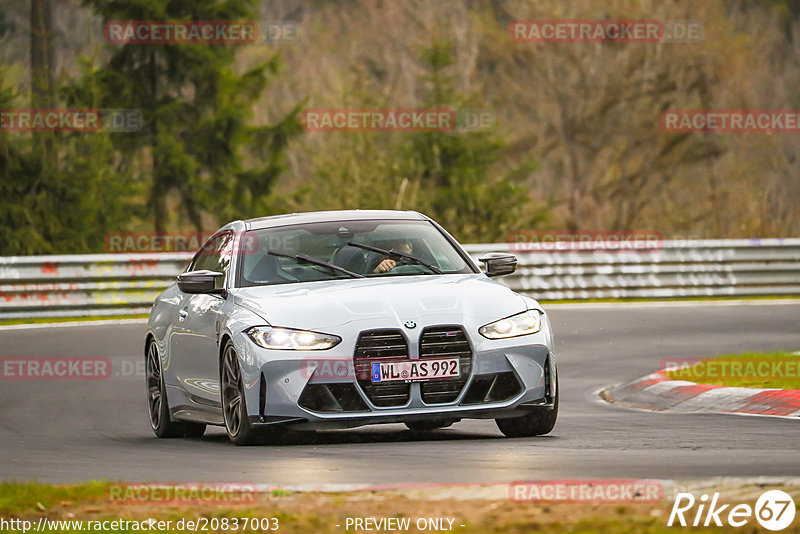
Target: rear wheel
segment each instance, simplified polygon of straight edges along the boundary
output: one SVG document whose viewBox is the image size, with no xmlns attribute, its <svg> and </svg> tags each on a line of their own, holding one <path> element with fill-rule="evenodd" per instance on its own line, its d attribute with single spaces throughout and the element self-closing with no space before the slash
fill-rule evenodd
<svg viewBox="0 0 800 534">
<path fill-rule="evenodd" d="M 205 424 L 185 422 L 175 422 L 171 421 L 164 382 L 160 359 L 156 343 L 152 341 L 148 344 L 146 360 L 146 380 L 149 412 L 151 427 L 156 436 L 160 438 L 189 437 L 198 437 L 202 436 L 206 428 Z"/>
<path fill-rule="evenodd" d="M 552 431 L 557 420 L 559 403 L 560 389 L 558 385 L 558 378 L 556 378 L 556 394 L 554 398 L 552 408 L 536 408 L 528 414 L 518 417 L 510 418 L 496 419 L 496 423 L 501 432 L 508 437 L 528 437 L 542 435 L 546 434 Z"/>
<path fill-rule="evenodd" d="M 249 420 L 241 374 L 241 370 L 236 351 L 231 341 L 228 341 L 224 348 L 221 363 L 221 397 L 226 431 L 231 442 L 237 445 L 246 445 L 253 444 L 257 437 L 256 433 Z"/>
</svg>

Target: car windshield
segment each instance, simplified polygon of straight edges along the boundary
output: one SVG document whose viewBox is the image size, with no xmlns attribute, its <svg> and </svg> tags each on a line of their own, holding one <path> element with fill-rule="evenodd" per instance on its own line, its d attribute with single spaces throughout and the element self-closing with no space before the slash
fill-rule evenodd
<svg viewBox="0 0 800 534">
<path fill-rule="evenodd" d="M 425 275 L 439 275 L 475 272 L 459 252 L 434 225 L 427 221 L 375 220 L 369 221 L 344 221 L 302 224 L 250 231 L 245 234 L 240 252 L 240 287 L 350 278 Z"/>
</svg>

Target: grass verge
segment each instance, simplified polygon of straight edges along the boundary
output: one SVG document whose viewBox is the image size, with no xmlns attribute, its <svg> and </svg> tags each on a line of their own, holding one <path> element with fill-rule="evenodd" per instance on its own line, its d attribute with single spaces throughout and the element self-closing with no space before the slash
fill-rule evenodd
<svg viewBox="0 0 800 534">
<path fill-rule="evenodd" d="M 40 317 L 24 319 L 0 319 L 0 326 L 7 325 L 36 324 L 75 322 L 83 322 L 117 320 L 132 319 L 147 319 L 148 315 L 141 314 L 137 315 L 124 315 L 104 316 L 58 317 L 46 318 L 48 317 Z"/>
<path fill-rule="evenodd" d="M 676 368 L 665 373 L 668 378 L 675 380 L 683 380 L 699 383 L 735 387 L 762 388 L 772 388 L 800 390 L 800 353 L 780 352 L 770 353 L 749 353 L 725 355 L 689 363 L 676 362 Z"/>
<path fill-rule="evenodd" d="M 162 502 L 137 498 L 130 502 L 121 502 L 110 499 L 113 484 L 95 483 L 74 486 L 5 483 L 0 485 L 0 516 L 7 520 L 11 518 L 29 520 L 35 525 L 41 517 L 59 521 L 154 520 L 172 522 L 173 528 L 161 531 L 184 532 L 174 527 L 180 521 L 205 521 L 206 527 L 197 529 L 204 532 L 269 532 L 275 529 L 229 528 L 232 519 L 267 521 L 271 525 L 278 524 L 278 532 L 326 534 L 349 532 L 375 532 L 375 529 L 347 529 L 348 518 L 406 518 L 411 526 L 403 530 L 382 528 L 381 532 L 432 532 L 429 521 L 439 519 L 444 531 L 467 534 L 480 533 L 514 534 L 529 533 L 574 532 L 623 534 L 675 532 L 675 527 L 665 526 L 673 503 L 671 496 L 657 502 L 618 504 L 547 502 L 516 502 L 508 498 L 507 487 L 498 484 L 494 495 L 487 495 L 484 488 L 465 486 L 453 489 L 369 490 L 337 493 L 266 491 L 241 502 L 211 501 L 198 503 Z M 800 533 L 800 524 L 796 523 L 782 532 L 789 534 Z M 137 532 L 135 528 L 116 528 L 104 532 Z M 67 526 L 57 531 L 66 533 L 81 531 Z M 682 531 L 695 532 L 708 530 L 677 527 Z M 228 530 L 221 527 L 224 518 L 229 520 Z"/>
</svg>

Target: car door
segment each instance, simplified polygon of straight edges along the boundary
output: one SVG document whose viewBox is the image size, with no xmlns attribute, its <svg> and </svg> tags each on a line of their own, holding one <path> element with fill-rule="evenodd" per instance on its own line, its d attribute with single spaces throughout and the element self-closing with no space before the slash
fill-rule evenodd
<svg viewBox="0 0 800 534">
<path fill-rule="evenodd" d="M 174 372 L 179 384 L 194 401 L 202 404 L 219 405 L 219 340 L 223 317 L 222 309 L 227 296 L 222 295 L 191 294 L 181 293 L 177 316 L 170 342 L 170 347 Z M 211 270 L 225 273 L 221 288 L 226 287 L 232 252 L 233 232 L 222 232 L 209 239 L 194 258 L 187 271 Z"/>
</svg>

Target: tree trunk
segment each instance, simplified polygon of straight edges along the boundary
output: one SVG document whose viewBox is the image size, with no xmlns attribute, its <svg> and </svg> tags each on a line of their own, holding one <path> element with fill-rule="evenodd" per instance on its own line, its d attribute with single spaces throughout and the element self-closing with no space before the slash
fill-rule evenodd
<svg viewBox="0 0 800 534">
<path fill-rule="evenodd" d="M 52 6 L 51 0 L 31 0 L 30 19 L 31 104 L 31 108 L 51 108 L 55 106 L 54 95 L 54 49 L 51 11 L 52 13 Z M 46 132 L 34 134 L 38 144 L 42 151 L 42 159 L 46 164 L 53 162 L 52 133 Z"/>
</svg>

